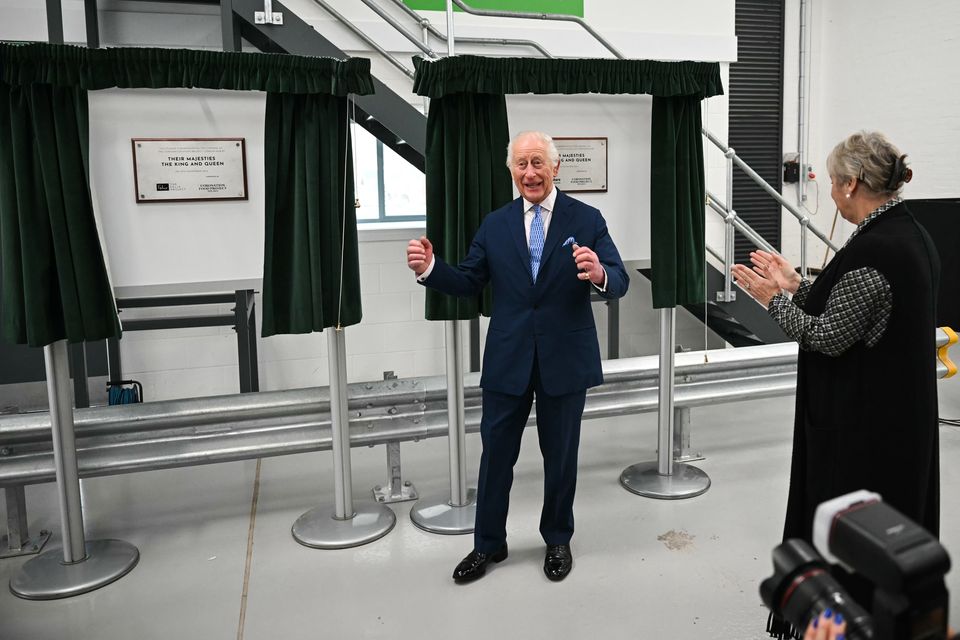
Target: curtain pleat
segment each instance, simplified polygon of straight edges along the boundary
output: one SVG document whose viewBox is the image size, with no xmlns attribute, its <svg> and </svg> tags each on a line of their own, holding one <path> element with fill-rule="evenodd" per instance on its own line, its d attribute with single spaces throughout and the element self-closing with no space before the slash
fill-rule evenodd
<svg viewBox="0 0 960 640">
<path fill-rule="evenodd" d="M 416 74 L 413 91 L 419 95 L 434 98 L 457 93 L 478 93 L 504 95 L 529 93 L 540 94 L 647 94 L 655 96 L 696 96 L 704 98 L 723 93 L 719 64 L 702 62 L 668 62 L 644 60 L 512 58 L 493 58 L 467 55 L 433 60 L 415 57 Z"/>
<path fill-rule="evenodd" d="M 431 100 L 427 126 L 426 175 L 427 237 L 431 239 L 436 254 L 449 264 L 458 264 L 467 254 L 473 237 L 485 215 L 512 200 L 512 182 L 505 160 L 509 136 L 505 97 L 501 95 L 461 93 Z M 430 320 L 471 319 L 480 312 L 488 316 L 492 306 L 490 287 L 477 299 L 450 297 L 428 288 L 426 294 L 426 318 Z"/>
<path fill-rule="evenodd" d="M 87 159 L 87 91 L 78 88 L 37 84 L 13 86 L 0 82 L 0 265 L 0 333 L 9 341 L 40 347 L 62 339 L 77 342 L 120 336 L 120 327 L 98 237 L 88 182 Z"/>
<path fill-rule="evenodd" d="M 305 333 L 333 326 L 346 326 L 359 323 L 362 318 L 352 158 L 345 98 L 315 94 L 271 94 L 267 96 L 265 120 L 265 238 L 262 335 Z"/>
<path fill-rule="evenodd" d="M 704 303 L 704 247 L 705 189 L 701 124 L 700 98 L 694 96 L 653 98 L 651 149 L 651 263 L 653 308 Z"/>
</svg>

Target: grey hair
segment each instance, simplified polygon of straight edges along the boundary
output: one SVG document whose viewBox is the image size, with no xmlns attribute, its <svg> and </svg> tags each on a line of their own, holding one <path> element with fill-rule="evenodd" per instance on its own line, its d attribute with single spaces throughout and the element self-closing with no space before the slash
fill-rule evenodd
<svg viewBox="0 0 960 640">
<path fill-rule="evenodd" d="M 528 136 L 532 136 L 536 138 L 546 146 L 548 158 L 552 166 L 556 166 L 560 159 L 560 155 L 558 150 L 553 141 L 553 138 L 544 132 L 531 130 L 518 133 L 507 145 L 506 164 L 508 168 L 512 168 L 513 164 L 513 150 L 514 144 L 518 139 Z"/>
<path fill-rule="evenodd" d="M 851 135 L 835 146 L 827 159 L 827 170 L 832 179 L 845 182 L 855 178 L 871 191 L 878 194 L 886 194 L 892 197 L 900 194 L 903 185 L 911 180 L 912 174 L 905 161 L 906 156 L 880 132 L 860 131 Z"/>
</svg>

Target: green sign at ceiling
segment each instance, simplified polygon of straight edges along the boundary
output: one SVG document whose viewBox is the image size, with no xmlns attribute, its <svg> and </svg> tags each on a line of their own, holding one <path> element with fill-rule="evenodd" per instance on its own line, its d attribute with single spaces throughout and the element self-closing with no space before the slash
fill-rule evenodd
<svg viewBox="0 0 960 640">
<path fill-rule="evenodd" d="M 560 14 L 583 17 L 583 6 L 584 0 L 464 0 L 467 5 L 476 9 L 520 12 Z M 441 11 L 446 11 L 446 0 L 404 0 L 405 4 L 414 10 Z M 460 8 L 454 5 L 454 10 L 460 12 Z"/>
</svg>

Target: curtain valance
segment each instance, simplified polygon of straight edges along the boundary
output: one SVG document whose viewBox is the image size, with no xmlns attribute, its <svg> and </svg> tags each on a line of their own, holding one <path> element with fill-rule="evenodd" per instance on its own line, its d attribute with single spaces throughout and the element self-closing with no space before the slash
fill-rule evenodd
<svg viewBox="0 0 960 640">
<path fill-rule="evenodd" d="M 531 93 L 538 94 L 647 94 L 658 97 L 693 96 L 703 98 L 723 94 L 719 64 L 714 62 L 669 62 L 645 60 L 511 58 L 502 58 L 463 55 L 430 61 L 421 57 L 414 58 L 416 70 L 414 90 L 418 95 L 435 98 L 457 93 L 476 93 L 502 95 Z"/>
<path fill-rule="evenodd" d="M 196 88 L 263 91 L 273 93 L 345 95 L 349 93 L 364 95 L 374 93 L 369 59 L 361 58 L 339 59 L 262 53 L 227 52 L 208 50 L 150 48 L 119 48 L 91 49 L 79 46 L 39 43 L 20 44 L 0 43 L 0 82 L 10 85 L 44 84 L 90 90 L 110 88 Z"/>
</svg>

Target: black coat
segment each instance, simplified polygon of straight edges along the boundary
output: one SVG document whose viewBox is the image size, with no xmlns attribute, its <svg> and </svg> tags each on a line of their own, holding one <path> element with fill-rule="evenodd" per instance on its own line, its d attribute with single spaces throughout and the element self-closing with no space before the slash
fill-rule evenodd
<svg viewBox="0 0 960 640">
<path fill-rule="evenodd" d="M 935 308 L 940 268 L 938 255 L 928 234 L 915 220 L 904 203 L 888 210 L 864 227 L 856 237 L 836 255 L 813 284 L 803 307 L 806 313 L 816 316 L 823 313 L 831 289 L 846 272 L 870 266 L 885 276 L 892 290 L 892 313 L 886 330 L 876 345 L 869 348 L 860 340 L 837 358 L 801 349 L 799 353 L 793 455 L 784 538 L 811 540 L 813 515 L 819 502 L 859 489 L 875 490 L 887 502 L 937 535 L 939 527 L 938 411 L 935 360 Z"/>
</svg>

